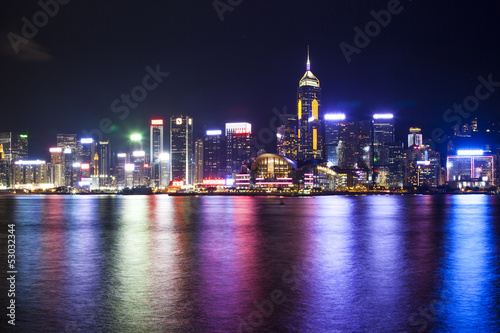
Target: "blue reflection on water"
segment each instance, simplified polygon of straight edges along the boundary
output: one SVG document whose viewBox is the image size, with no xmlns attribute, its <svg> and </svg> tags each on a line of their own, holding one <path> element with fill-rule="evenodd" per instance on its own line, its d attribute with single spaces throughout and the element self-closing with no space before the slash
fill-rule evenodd
<svg viewBox="0 0 500 333">
<path fill-rule="evenodd" d="M 491 332 L 500 331 L 499 316 L 497 301 L 500 294 L 499 279 L 498 237 L 495 233 L 495 221 L 498 221 L 498 216 L 493 215 L 491 206 L 496 204 L 495 200 L 489 196 L 480 195 L 450 196 L 450 215 L 445 224 L 445 255 L 442 261 L 441 273 L 442 285 L 439 295 L 439 301 L 435 310 L 437 329 L 444 328 L 450 331 Z"/>
</svg>

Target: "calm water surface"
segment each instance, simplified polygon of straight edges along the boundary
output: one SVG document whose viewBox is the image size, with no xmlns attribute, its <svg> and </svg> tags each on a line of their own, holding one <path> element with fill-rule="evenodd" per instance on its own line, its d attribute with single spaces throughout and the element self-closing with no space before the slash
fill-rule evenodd
<svg viewBox="0 0 500 333">
<path fill-rule="evenodd" d="M 16 223 L 17 268 L 16 295 L 16 330 L 24 332 L 457 332 L 500 332 L 500 197 L 478 195 L 453 196 L 342 196 L 307 198 L 285 198 L 282 206 L 278 198 L 254 197 L 86 196 L 0 196 L 0 276 L 5 282 L 7 267 L 7 223 Z M 6 327 L 7 284 L 1 283 L 2 327 Z"/>
</svg>

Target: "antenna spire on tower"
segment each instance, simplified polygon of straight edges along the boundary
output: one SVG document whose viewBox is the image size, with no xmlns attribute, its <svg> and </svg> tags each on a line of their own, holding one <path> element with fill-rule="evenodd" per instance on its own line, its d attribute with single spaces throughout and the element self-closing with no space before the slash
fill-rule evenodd
<svg viewBox="0 0 500 333">
<path fill-rule="evenodd" d="M 310 63 L 309 50 L 309 46 L 308 44 L 307 51 L 307 63 L 306 67 L 307 71 L 310 71 L 311 67 Z"/>
</svg>

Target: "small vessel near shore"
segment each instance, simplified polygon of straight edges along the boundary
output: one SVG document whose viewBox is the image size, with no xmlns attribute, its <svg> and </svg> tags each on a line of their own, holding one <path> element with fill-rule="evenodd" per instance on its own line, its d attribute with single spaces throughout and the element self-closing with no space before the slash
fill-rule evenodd
<svg viewBox="0 0 500 333">
<path fill-rule="evenodd" d="M 142 187 L 124 188 L 121 192 L 121 194 L 126 195 L 152 195 L 154 194 L 153 190 L 149 187 L 145 186 L 140 186 Z"/>
</svg>

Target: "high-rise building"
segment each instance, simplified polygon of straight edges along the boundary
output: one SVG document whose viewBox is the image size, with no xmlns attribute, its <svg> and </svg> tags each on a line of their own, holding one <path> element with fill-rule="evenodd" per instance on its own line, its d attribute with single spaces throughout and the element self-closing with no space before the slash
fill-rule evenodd
<svg viewBox="0 0 500 333">
<path fill-rule="evenodd" d="M 386 179 L 385 183 L 388 187 L 393 188 L 403 188 L 404 184 L 404 175 L 405 165 L 406 151 L 403 142 L 396 142 L 389 145 L 389 172 Z"/>
<path fill-rule="evenodd" d="M 285 123 L 277 128 L 277 154 L 291 159 L 293 160 L 297 160 L 297 149 L 298 145 L 297 136 L 297 126 L 296 128 L 297 120 L 297 115 L 286 114 L 282 116 L 286 119 Z"/>
<path fill-rule="evenodd" d="M 151 119 L 150 136 L 150 154 L 151 182 L 151 186 L 156 188 L 161 185 L 161 166 L 160 155 L 164 152 L 163 148 L 164 138 L 164 131 L 163 127 L 164 123 L 163 119 Z"/>
<path fill-rule="evenodd" d="M 394 143 L 394 118 L 393 114 L 374 114 L 372 123 L 373 125 L 373 140 L 375 145 L 380 145 Z"/>
<path fill-rule="evenodd" d="M 410 190 L 414 190 L 420 187 L 427 187 L 430 189 L 434 188 L 440 184 L 440 173 L 441 169 L 440 156 L 439 152 L 433 151 L 430 146 L 423 143 L 421 147 L 414 145 L 409 148 L 406 154 L 405 173 L 405 186 Z"/>
<path fill-rule="evenodd" d="M 471 126 L 472 132 L 478 132 L 478 118 L 476 117 L 474 118 L 473 118 L 471 122 Z"/>
<path fill-rule="evenodd" d="M 13 170 L 14 162 L 19 159 L 20 137 L 17 133 L 9 132 L 0 132 L 0 183 L 4 186 L 12 186 L 14 183 L 14 175 Z M 26 155 L 27 157 L 27 143 L 26 146 Z M 21 154 L 23 157 L 24 155 L 22 152 Z"/>
<path fill-rule="evenodd" d="M 170 154 L 166 152 L 164 152 L 159 156 L 160 164 L 160 185 L 161 187 L 165 187 L 169 185 L 170 177 L 169 167 L 170 165 Z"/>
<path fill-rule="evenodd" d="M 112 166 L 111 149 L 109 140 L 104 141 L 99 141 L 96 148 L 97 160 L 94 164 L 97 164 L 98 172 L 98 179 L 99 187 L 110 187 L 112 184 Z"/>
<path fill-rule="evenodd" d="M 492 154 L 488 154 L 484 151 L 479 149 L 471 149 L 467 150 L 457 150 L 455 155 L 449 155 L 447 158 L 447 180 L 451 187 L 462 189 L 468 187 L 472 188 L 477 187 L 482 188 L 486 188 L 494 185 L 495 177 L 495 159 Z"/>
<path fill-rule="evenodd" d="M 346 123 L 341 128 L 339 135 L 338 153 L 339 163 L 339 167 L 345 169 L 358 169 L 371 170 L 372 165 L 370 155 L 371 157 L 371 146 L 372 142 L 371 137 L 371 121 L 351 121 Z"/>
<path fill-rule="evenodd" d="M 28 155 L 29 151 L 28 136 L 27 134 L 18 134 L 18 154 L 17 159 L 27 159 L 29 154 Z"/>
<path fill-rule="evenodd" d="M 91 138 L 81 138 L 79 142 L 77 142 L 77 156 L 76 161 L 85 167 L 80 169 L 80 178 L 89 178 L 93 174 L 92 170 L 95 152 L 95 141 Z M 87 165 L 89 166 L 87 169 Z"/>
<path fill-rule="evenodd" d="M 316 76 L 311 71 L 311 66 L 308 50 L 306 72 L 299 82 L 299 86 L 297 90 L 297 103 L 298 115 L 297 113 L 298 125 L 297 135 L 298 141 L 298 159 L 322 158 L 322 154 L 323 146 L 322 141 L 321 118 L 321 92 L 320 83 Z"/>
<path fill-rule="evenodd" d="M 63 166 L 64 172 L 63 176 L 64 180 L 64 186 L 69 186 L 67 187 L 74 186 L 74 185 L 77 179 L 73 168 L 72 167 L 73 163 L 75 163 L 75 159 L 76 153 L 73 149 L 69 148 L 61 148 L 63 151 Z"/>
<path fill-rule="evenodd" d="M 9 164 L 7 160 L 6 159 L 0 158 L 0 187 L 9 187 L 11 184 L 9 174 Z M 0 155 L 2 152 L 3 148 L 0 143 Z"/>
<path fill-rule="evenodd" d="M 14 163 L 13 171 L 14 173 L 14 185 L 37 185 L 47 183 L 47 166 L 45 161 L 35 160 L 36 161 L 23 160 L 19 160 Z"/>
<path fill-rule="evenodd" d="M 390 145 L 394 143 L 394 116 L 391 114 L 374 114 L 372 122 L 372 165 L 373 169 L 372 178 L 372 182 L 381 185 L 386 186 L 388 185 Z"/>
<path fill-rule="evenodd" d="M 195 143 L 195 171 L 194 184 L 201 184 L 203 181 L 203 171 L 204 167 L 203 154 L 204 149 L 203 146 L 203 139 L 197 139 Z"/>
<path fill-rule="evenodd" d="M 193 143 L 193 120 L 190 116 L 172 116 L 170 119 L 170 181 L 182 181 L 186 184 L 193 185 L 194 179 Z"/>
<path fill-rule="evenodd" d="M 77 138 L 76 134 L 57 134 L 57 148 L 63 149 L 64 155 L 63 154 L 64 162 L 64 180 L 65 186 L 75 186 L 78 180 L 77 177 L 77 170 L 71 166 L 75 163 L 77 158 Z"/>
<path fill-rule="evenodd" d="M 51 157 L 51 163 L 50 174 L 51 182 L 55 187 L 66 186 L 64 176 L 65 164 L 64 153 L 62 148 L 55 147 L 50 149 Z"/>
<path fill-rule="evenodd" d="M 203 178 L 208 178 L 217 179 L 226 178 L 227 174 L 226 169 L 226 141 L 223 135 L 221 130 L 209 130 L 204 137 L 203 154 Z"/>
<path fill-rule="evenodd" d="M 335 166 L 339 166 L 339 148 L 340 134 L 343 130 L 346 125 L 345 121 L 346 117 L 344 113 L 334 113 L 330 114 L 326 114 L 324 118 L 325 136 L 325 158 Z"/>
<path fill-rule="evenodd" d="M 68 148 L 72 149 L 75 153 L 76 155 L 77 147 L 77 138 L 76 134 L 57 134 L 57 147 L 63 148 Z"/>
<path fill-rule="evenodd" d="M 95 148 L 95 143 L 93 139 L 91 138 L 81 138 L 79 142 L 77 144 L 77 160 L 82 163 L 87 163 L 92 164 L 93 156 L 94 158 Z"/>
<path fill-rule="evenodd" d="M 241 123 L 226 123 L 225 127 L 226 143 L 226 171 L 228 176 L 241 173 L 241 169 L 242 165 L 247 165 L 251 163 L 251 153 L 252 139 L 251 124 L 243 122 Z"/>
<path fill-rule="evenodd" d="M 20 134 L 13 132 L 0 132 L 0 149 L 2 152 L 0 158 L 7 160 L 11 165 L 15 160 L 26 159 L 28 156 L 28 134 Z"/>
<path fill-rule="evenodd" d="M 423 141 L 423 137 L 421 133 L 421 129 L 420 128 L 412 127 L 409 130 L 410 133 L 408 135 L 408 148 L 410 148 L 413 146 L 422 147 Z"/>
<path fill-rule="evenodd" d="M 116 162 L 114 170 L 114 175 L 115 179 L 114 183 L 115 187 L 122 188 L 126 187 L 126 175 L 125 168 L 128 163 L 128 157 L 127 153 L 119 153 L 117 154 L 116 155 Z"/>
<path fill-rule="evenodd" d="M 132 178 L 132 187 L 143 186 L 148 185 L 149 175 L 149 166 L 146 153 L 143 148 L 143 139 L 141 134 L 132 134 L 130 138 L 130 163 L 128 167 L 131 172 Z M 133 164 L 133 168 L 129 166 Z"/>
</svg>

